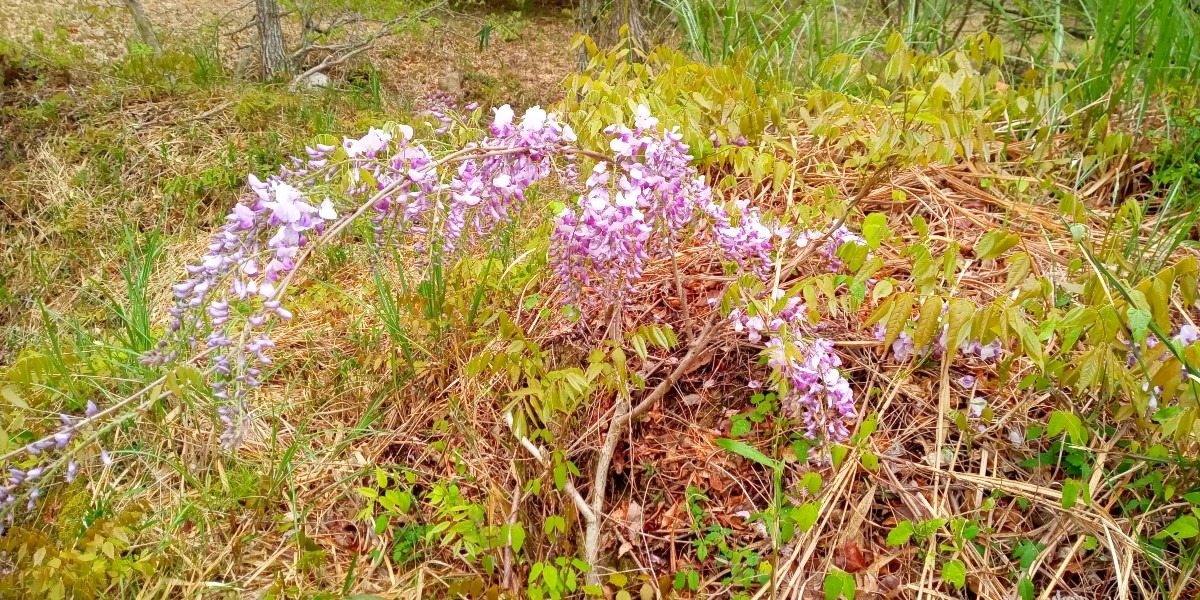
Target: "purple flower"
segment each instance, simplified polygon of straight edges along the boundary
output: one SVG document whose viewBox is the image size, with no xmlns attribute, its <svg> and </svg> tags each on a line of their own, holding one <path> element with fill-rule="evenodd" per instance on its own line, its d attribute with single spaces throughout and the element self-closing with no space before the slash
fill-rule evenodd
<svg viewBox="0 0 1200 600">
<path fill-rule="evenodd" d="M 1175 342 L 1182 346 L 1188 346 L 1200 339 L 1200 331 L 1194 325 L 1188 324 L 1184 324 L 1180 329 L 1177 335 L 1173 338 Z"/>
<path fill-rule="evenodd" d="M 979 418 L 987 406 L 986 398 L 975 396 L 970 401 L 968 404 L 968 415 L 972 418 Z"/>
<path fill-rule="evenodd" d="M 735 308 L 729 316 L 735 331 L 745 331 L 750 341 L 757 341 L 765 334 L 770 337 L 766 344 L 768 363 L 777 376 L 782 408 L 787 415 L 800 423 L 804 436 L 821 444 L 841 442 L 848 438 L 850 425 L 858 418 L 852 390 L 838 368 L 842 362 L 833 349 L 833 343 L 825 339 L 800 337 L 807 327 L 804 306 L 799 298 L 793 297 L 784 302 L 785 293 L 778 290 L 770 295 L 771 304 L 778 313 L 748 317 L 744 309 Z M 749 386 L 755 389 L 762 384 L 755 379 Z"/>
<path fill-rule="evenodd" d="M 915 355 L 916 351 L 912 337 L 908 332 L 902 331 L 893 343 L 892 348 L 895 359 L 899 362 L 905 362 L 911 357 Z"/>
</svg>

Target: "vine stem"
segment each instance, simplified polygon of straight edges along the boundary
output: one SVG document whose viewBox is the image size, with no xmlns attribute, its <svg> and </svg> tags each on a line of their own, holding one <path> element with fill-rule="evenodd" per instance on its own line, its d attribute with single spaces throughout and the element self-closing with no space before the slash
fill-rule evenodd
<svg viewBox="0 0 1200 600">
<path fill-rule="evenodd" d="M 72 429 L 78 431 L 118 411 L 143 395 L 148 393 L 166 382 L 168 375 L 163 375 L 132 394 L 91 416 L 73 422 Z M 10 451 L 0 456 L 0 462 L 6 462 L 26 451 L 26 447 L 52 438 L 54 434 L 50 434 L 29 444 Z M 213 348 L 208 348 L 194 356 L 186 362 L 194 362 L 212 352 Z M 166 394 L 158 394 L 139 407 L 139 409 L 152 403 Z M 107 426 L 101 433 L 108 430 Z"/>
<path fill-rule="evenodd" d="M 168 376 L 164 375 L 133 394 L 91 417 L 86 418 L 73 425 L 72 429 L 77 431 L 83 427 L 117 411 L 131 403 L 138 398 L 158 388 L 158 394 L 152 394 L 131 411 L 132 414 L 145 410 L 159 400 L 173 394 L 170 389 L 159 389 L 166 381 Z M 113 429 L 131 415 L 114 419 L 93 433 L 69 451 L 65 452 L 43 467 L 42 479 L 48 479 L 55 474 L 83 448 L 97 442 L 104 435 Z M 0 508 L 0 516 L 6 515 L 14 510 L 30 497 L 35 486 L 26 489 L 19 497 L 17 501 Z M 0 461 L 4 462 L 24 451 L 27 446 L 10 452 L 0 457 Z M 190 359 L 195 361 L 209 353 L 213 349 L 208 349 Z M 210 375 L 216 367 L 210 367 L 201 374 Z M 49 439 L 52 435 L 41 439 Z"/>
<path fill-rule="evenodd" d="M 688 351 L 668 376 L 636 405 L 631 407 L 631 399 L 622 397 L 617 411 L 610 422 L 604 443 L 597 458 L 589 507 L 589 514 L 585 514 L 584 560 L 591 567 L 586 578 L 588 585 L 600 585 L 598 563 L 605 493 L 608 480 L 608 473 L 616 447 L 626 426 L 635 418 L 645 412 L 666 395 L 690 369 L 708 347 L 717 327 L 719 312 L 714 311 L 703 329 L 690 345 Z"/>
</svg>

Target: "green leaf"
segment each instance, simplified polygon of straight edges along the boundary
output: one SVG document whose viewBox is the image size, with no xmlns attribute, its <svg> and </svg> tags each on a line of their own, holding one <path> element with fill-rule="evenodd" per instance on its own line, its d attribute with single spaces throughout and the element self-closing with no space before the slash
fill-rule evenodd
<svg viewBox="0 0 1200 600">
<path fill-rule="evenodd" d="M 1182 515 L 1169 525 L 1154 538 L 1159 539 L 1169 536 L 1178 541 L 1192 538 L 1200 534 L 1200 522 L 1195 516 L 1189 515 Z"/>
<path fill-rule="evenodd" d="M 908 543 L 915 531 L 913 524 L 910 520 L 903 520 L 894 528 L 888 534 L 886 542 L 888 546 L 899 546 Z"/>
<path fill-rule="evenodd" d="M 513 523 L 508 530 L 509 538 L 514 554 L 519 554 L 523 545 L 526 535 L 522 525 L 519 523 Z"/>
<path fill-rule="evenodd" d="M 864 220 L 862 228 L 862 234 L 867 243 L 868 247 L 873 250 L 878 248 L 888 232 L 888 226 L 886 216 L 881 213 L 870 213 Z"/>
<path fill-rule="evenodd" d="M 1021 239 L 1016 234 L 1012 234 L 1002 229 L 998 229 L 989 232 L 982 237 L 975 247 L 975 255 L 979 260 L 993 259 L 999 256 L 1019 243 Z"/>
<path fill-rule="evenodd" d="M 848 600 L 853 600 L 856 590 L 855 582 L 853 576 L 835 567 L 831 572 L 827 574 L 824 580 L 824 591 L 826 600 L 836 600 L 841 597 L 844 597 Z"/>
<path fill-rule="evenodd" d="M 731 436 L 736 437 L 740 437 L 750 432 L 752 428 L 752 424 L 748 419 L 741 415 L 736 415 L 742 418 L 735 418 L 732 422 L 730 433 Z"/>
<path fill-rule="evenodd" d="M 1028 577 L 1022 577 L 1018 586 L 1018 592 L 1021 600 L 1034 600 L 1035 590 L 1033 584 Z"/>
<path fill-rule="evenodd" d="M 1072 509 L 1077 502 L 1081 487 L 1079 481 L 1072 479 L 1068 479 L 1064 481 L 1062 488 L 1062 507 L 1066 510 Z"/>
<path fill-rule="evenodd" d="M 714 440 L 716 444 L 726 450 L 763 465 L 775 469 L 778 462 L 770 458 L 755 448 L 743 442 L 724 438 Z"/>
<path fill-rule="evenodd" d="M 914 346 L 919 349 L 924 347 L 930 343 L 936 334 L 944 300 L 939 296 L 929 296 L 922 305 L 913 338 Z"/>
<path fill-rule="evenodd" d="M 957 589 L 961 589 L 965 586 L 966 580 L 966 566 L 961 560 L 955 559 L 945 563 L 942 568 L 942 579 L 953 586 Z"/>
<path fill-rule="evenodd" d="M 850 448 L 844 445 L 839 444 L 832 447 L 830 450 L 831 459 L 835 467 L 840 466 L 845 459 L 849 452 Z"/>
<path fill-rule="evenodd" d="M 810 495 L 815 495 L 821 488 L 823 481 L 821 475 L 815 471 L 810 471 L 801 478 L 800 486 L 805 488 Z"/>
<path fill-rule="evenodd" d="M 0 388 L 0 393 L 5 399 L 7 401 L 17 408 L 26 409 L 30 408 L 28 404 L 22 399 L 17 386 L 11 384 Z"/>
<path fill-rule="evenodd" d="M 948 247 L 943 257 L 943 275 L 948 285 L 952 284 L 956 273 L 959 254 L 959 244 L 956 242 L 951 242 Z"/>
<path fill-rule="evenodd" d="M 807 502 L 802 505 L 792 510 L 791 515 L 797 526 L 801 531 L 806 532 L 810 530 L 815 524 L 819 517 L 821 505 L 819 502 Z"/>
<path fill-rule="evenodd" d="M 900 294 L 895 297 L 895 301 L 888 318 L 887 329 L 883 346 L 885 349 L 890 348 L 898 336 L 902 331 L 910 315 L 915 299 L 911 292 L 906 292 Z"/>
<path fill-rule="evenodd" d="M 913 216 L 911 222 L 914 229 L 920 238 L 924 239 L 924 238 L 928 237 L 928 225 L 926 219 L 918 214 Z"/>
<path fill-rule="evenodd" d="M 894 285 L 890 279 L 884 279 L 877 282 L 872 290 L 872 301 L 877 302 L 882 298 L 889 297 L 893 291 Z M 876 319 L 877 322 L 880 319 Z"/>
<path fill-rule="evenodd" d="M 566 465 L 560 462 L 553 467 L 553 478 L 555 483 L 556 489 L 560 490 L 564 489 L 566 481 L 567 471 Z"/>
<path fill-rule="evenodd" d="M 184 395 L 182 388 L 178 385 L 176 372 L 172 369 L 167 375 L 165 380 L 166 386 L 176 397 L 182 399 Z"/>
<path fill-rule="evenodd" d="M 645 361 L 648 356 L 648 348 L 645 339 L 640 335 L 634 334 L 629 341 L 635 353 L 641 360 Z"/>
<path fill-rule="evenodd" d="M 1141 343 L 1145 341 L 1148 327 L 1153 318 L 1152 312 L 1146 310 L 1132 307 L 1127 310 L 1127 318 L 1129 327 L 1133 337 L 1136 342 Z"/>
<path fill-rule="evenodd" d="M 1023 320 L 1017 320 L 1017 332 L 1019 336 L 1023 347 L 1026 353 L 1041 369 L 1045 370 L 1045 360 L 1042 348 L 1041 343 L 1035 330 L 1027 323 Z"/>
<path fill-rule="evenodd" d="M 1087 445 L 1088 433 L 1081 420 L 1077 415 L 1066 411 L 1056 410 L 1050 417 L 1047 428 L 1047 432 L 1050 437 L 1056 437 L 1065 431 L 1070 439 L 1071 442 L 1080 445 Z"/>
<path fill-rule="evenodd" d="M 1008 271 L 1006 280 L 1005 291 L 1009 291 L 1019 286 L 1029 274 L 1031 269 L 1031 261 L 1029 256 L 1024 253 L 1017 253 L 1007 260 L 1007 265 Z"/>
<path fill-rule="evenodd" d="M 977 310 L 973 302 L 955 298 L 950 300 L 947 316 L 947 347 L 948 355 L 947 360 L 953 359 L 961 344 L 960 336 L 964 326 L 972 319 Z"/>
<path fill-rule="evenodd" d="M 883 301 L 868 317 L 864 324 L 864 328 L 868 328 L 888 316 L 893 307 L 894 303 L 894 299 L 888 296 L 887 300 Z M 888 290 L 891 291 L 891 286 L 889 285 Z M 878 283 L 875 290 L 879 289 Z M 882 284 L 887 280 L 879 282 Z"/>
<path fill-rule="evenodd" d="M 879 467 L 879 459 L 877 455 L 868 451 L 864 451 L 861 455 L 860 460 L 862 467 L 870 471 L 876 471 Z"/>
</svg>

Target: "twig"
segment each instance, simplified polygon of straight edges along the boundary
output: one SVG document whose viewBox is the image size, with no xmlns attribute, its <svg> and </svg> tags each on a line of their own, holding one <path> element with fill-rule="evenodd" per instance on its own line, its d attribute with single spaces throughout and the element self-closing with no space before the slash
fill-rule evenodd
<svg viewBox="0 0 1200 600">
<path fill-rule="evenodd" d="M 515 428 L 512 413 L 506 411 L 504 418 L 507 425 L 519 442 L 533 457 L 542 467 L 550 468 L 550 462 L 539 448 L 524 436 L 518 434 Z M 568 493 L 580 513 L 588 523 L 596 519 L 590 507 L 574 485 L 573 481 L 568 478 L 563 489 Z"/>
<path fill-rule="evenodd" d="M 446 0 L 442 0 L 437 3 L 413 14 L 393 19 L 383 24 L 374 34 L 354 45 L 344 54 L 331 54 L 327 56 L 318 64 L 294 77 L 289 87 L 294 89 L 303 81 L 312 75 L 343 63 L 374 46 L 375 42 L 382 38 L 394 33 L 394 29 L 403 22 L 419 19 L 437 10 L 446 4 Z"/>
<path fill-rule="evenodd" d="M 857 193 L 848 203 L 842 215 L 821 236 L 814 240 L 810 240 L 803 251 L 783 268 L 783 273 L 789 273 L 797 267 L 817 249 L 819 245 L 831 236 L 845 223 L 853 209 L 869 194 L 894 164 L 894 159 L 891 159 L 871 175 L 862 185 Z"/>
<path fill-rule="evenodd" d="M 692 325 L 689 307 L 679 270 L 676 255 L 673 251 L 671 254 L 671 262 L 677 296 L 680 303 L 684 321 L 683 331 L 686 338 L 689 342 L 692 338 Z"/>
<path fill-rule="evenodd" d="M 591 517 L 586 522 L 584 545 L 584 559 L 591 568 L 587 576 L 588 585 L 599 585 L 598 559 L 604 500 L 609 468 L 623 430 L 631 420 L 646 411 L 669 392 L 706 350 L 718 323 L 719 312 L 714 311 L 705 327 L 691 344 L 687 353 L 676 366 L 674 370 L 635 406 L 629 409 L 630 399 L 622 398 L 618 409 L 610 423 L 605 441 L 597 458 L 594 474 L 590 505 Z"/>
</svg>

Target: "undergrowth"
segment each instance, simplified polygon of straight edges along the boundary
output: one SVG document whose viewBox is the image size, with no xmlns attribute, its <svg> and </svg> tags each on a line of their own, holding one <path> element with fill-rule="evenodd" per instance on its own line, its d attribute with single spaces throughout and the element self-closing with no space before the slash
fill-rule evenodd
<svg viewBox="0 0 1200 600">
<path fill-rule="evenodd" d="M 361 184 L 384 176 L 347 150 L 388 134 L 380 153 L 419 148 L 440 160 L 480 140 L 502 138 L 503 112 L 486 106 L 423 113 L 422 99 L 386 97 L 386 73 L 369 67 L 332 89 L 295 92 L 238 80 L 202 45 L 152 55 L 134 44 L 117 64 L 79 66 L 81 51 L 64 36 L 0 46 L 2 173 L 0 456 L 11 471 L 0 552 L 0 595 L 62 597 L 767 597 L 1194 597 L 1200 534 L 1195 435 L 1200 406 L 1195 225 L 1200 137 L 1191 78 L 1195 11 L 1167 0 L 1137 6 L 1086 1 L 964 11 L 955 2 L 902 2 L 852 20 L 830 3 L 804 3 L 803 10 L 676 2 L 683 48 L 638 49 L 628 38 L 609 51 L 577 38 L 591 61 L 565 79 L 561 118 L 579 137 L 572 159 L 582 176 L 539 179 L 496 225 L 466 220 L 466 248 L 449 252 L 450 194 L 421 221 L 385 212 L 376 223 L 346 217 L 366 201 Z M 577 286 L 562 262 L 562 227 L 590 218 L 576 194 L 596 163 L 626 150 L 618 125 L 641 128 L 678 129 L 713 200 L 696 220 L 652 228 L 640 271 L 609 270 Z M 264 179 L 284 167 L 332 174 L 303 191 L 314 212 L 327 197 L 336 213 L 308 232 L 282 313 L 251 298 L 210 309 L 172 338 L 172 283 L 185 279 L 234 204 L 254 202 L 246 174 Z M 244 324 L 267 312 L 271 344 L 235 420 L 216 356 L 202 346 L 225 320 Z M 736 259 L 719 239 L 762 224 L 766 264 Z M 236 449 L 225 433 L 244 416 Z M 604 182 L 584 189 L 612 199 Z M 817 417 L 812 399 L 838 417 Z"/>
</svg>

